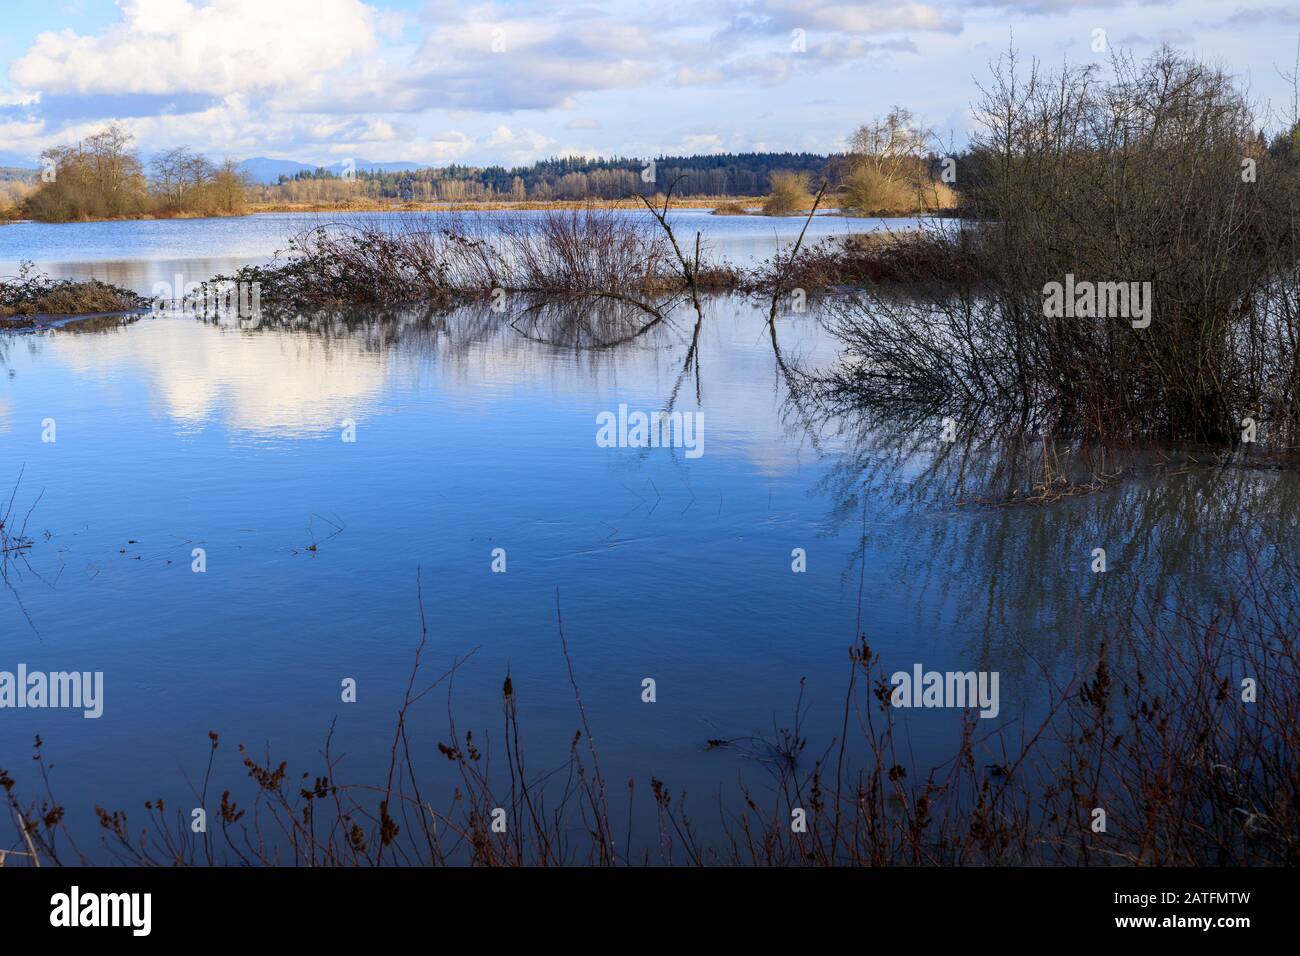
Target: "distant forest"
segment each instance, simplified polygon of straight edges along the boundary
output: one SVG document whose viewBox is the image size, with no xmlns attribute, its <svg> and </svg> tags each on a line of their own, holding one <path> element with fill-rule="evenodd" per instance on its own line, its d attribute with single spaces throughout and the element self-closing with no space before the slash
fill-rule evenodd
<svg viewBox="0 0 1300 956">
<path fill-rule="evenodd" d="M 490 199 L 537 200 L 615 199 L 659 191 L 680 178 L 674 193 L 683 196 L 761 196 L 770 190 L 770 175 L 777 172 L 803 173 L 816 178 L 832 173 L 841 158 L 808 153 L 741 153 L 733 154 L 658 157 L 651 175 L 644 160 L 627 158 L 602 159 L 583 157 L 551 158 L 526 167 L 477 167 L 461 165 L 396 172 L 358 170 L 355 177 L 367 197 L 419 201 L 460 201 Z M 324 168 L 280 177 L 280 185 L 343 178 L 336 172 Z"/>
</svg>

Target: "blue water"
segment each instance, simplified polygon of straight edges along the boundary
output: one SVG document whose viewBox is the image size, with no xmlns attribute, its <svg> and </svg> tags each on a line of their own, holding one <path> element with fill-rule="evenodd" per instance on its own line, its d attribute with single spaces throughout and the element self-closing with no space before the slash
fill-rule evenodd
<svg viewBox="0 0 1300 956">
<path fill-rule="evenodd" d="M 34 261 L 40 269 L 55 278 L 96 278 L 149 293 L 154 282 L 173 282 L 176 274 L 195 282 L 249 263 L 262 263 L 286 248 L 295 235 L 320 226 L 382 224 L 392 216 L 375 213 L 269 213 L 243 217 L 60 224 L 25 222 L 0 227 L 0 277 L 15 274 L 23 261 Z M 683 239 L 701 231 L 711 252 L 737 263 L 765 257 L 798 237 L 806 217 L 714 216 L 708 210 L 684 209 L 671 213 L 671 220 Z M 808 226 L 805 242 L 882 228 L 905 229 L 916 226 L 915 219 L 880 220 L 820 214 Z M 440 213 L 404 213 L 399 215 L 405 223 L 436 222 L 447 217 Z M 484 218 L 546 215 L 538 211 L 480 213 Z M 646 212 L 626 211 L 618 214 L 644 220 Z"/>
<path fill-rule="evenodd" d="M 860 628 L 888 667 L 1002 671 L 1002 720 L 1041 708 L 1047 673 L 1066 669 L 1117 620 L 1105 599 L 1185 583 L 1207 596 L 1227 587 L 1227 522 L 1205 501 L 1222 499 L 1221 479 L 1189 474 L 1045 508 L 961 507 L 925 470 L 928 458 L 863 441 L 835 422 L 812 425 L 794 413 L 765 328 L 766 303 L 710 298 L 699 342 L 699 376 L 681 374 L 693 325 L 688 315 L 623 349 L 591 351 L 527 340 L 490 313 L 245 328 L 178 315 L 94 322 L 0 339 L 0 488 L 15 489 L 12 511 L 35 543 L 0 591 L 0 669 L 103 671 L 104 717 L 91 721 L 72 711 L 0 710 L 0 765 L 31 783 L 30 742 L 40 734 L 56 791 L 94 847 L 93 805 L 133 809 L 162 794 L 183 804 L 207 763 L 209 730 L 223 735 L 218 791 L 244 778 L 234 744 L 289 761 L 291 771 L 319 770 L 317 752 L 336 717 L 334 750 L 348 753 L 341 776 L 371 782 L 386 770 L 394 720 L 419 638 L 417 568 L 431 641 L 425 664 L 430 679 L 466 655 L 451 701 L 459 726 L 500 734 L 502 678 L 511 673 L 535 767 L 562 762 L 578 722 L 556 623 L 557 591 L 575 674 L 610 781 L 662 779 L 697 796 L 701 824 L 747 763 L 743 753 L 705 750 L 707 738 L 765 735 L 790 724 L 804 677 L 804 733 L 821 747 L 839 731 L 850 648 Z M 122 277 L 142 290 L 181 261 L 194 279 L 217 261 L 251 261 L 270 252 L 291 217 L 0 228 L 0 258 L 69 263 L 64 274 Z M 677 409 L 704 414 L 704 452 L 598 447 L 596 417 L 623 404 L 652 413 L 677 394 Z M 812 368 L 833 364 L 838 353 L 816 310 L 778 320 L 782 351 Z M 733 254 L 766 254 L 772 223 L 681 214 Z M 910 761 L 923 770 L 942 757 L 954 723 L 950 712 L 905 714 Z M 449 705 L 441 689 L 421 710 L 412 734 L 434 774 Z M 1294 529 L 1295 482 L 1276 474 L 1252 483 L 1257 519 L 1279 508 Z M 1115 568 L 1106 576 L 1089 573 L 1090 550 L 1104 543 Z M 343 679 L 357 681 L 357 703 L 340 701 Z M 641 702 L 644 678 L 657 681 L 657 702 Z M 491 571 L 494 548 L 506 549 L 507 572 Z M 807 551 L 807 572 L 791 571 L 794 548 Z M 206 552 L 206 572 L 191 571 L 193 549 Z M 1135 533 L 1149 518 L 1162 534 Z"/>
</svg>

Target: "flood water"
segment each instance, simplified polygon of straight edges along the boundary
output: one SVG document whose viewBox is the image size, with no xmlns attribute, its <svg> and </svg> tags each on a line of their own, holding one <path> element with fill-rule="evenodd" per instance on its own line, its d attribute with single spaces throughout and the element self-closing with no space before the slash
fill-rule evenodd
<svg viewBox="0 0 1300 956">
<path fill-rule="evenodd" d="M 1292 473 L 1181 469 L 1047 506 L 999 507 L 961 504 L 947 473 L 922 452 L 842 421 L 808 420 L 793 403 L 765 326 L 767 303 L 715 296 L 699 332 L 698 373 L 682 374 L 695 320 L 689 315 L 623 347 L 593 350 L 521 331 L 486 309 L 242 327 L 180 315 L 101 320 L 0 338 L 0 483 L 26 527 L 35 544 L 0 592 L 0 669 L 103 671 L 103 717 L 58 710 L 0 710 L 0 767 L 30 778 L 32 738 L 41 735 L 54 789 L 94 848 L 93 805 L 134 809 L 160 795 L 184 803 L 207 764 L 209 731 L 221 732 L 220 789 L 244 778 L 235 743 L 309 771 L 332 723 L 346 778 L 375 781 L 387 768 L 395 718 L 419 638 L 418 571 L 429 633 L 426 666 L 433 676 L 463 657 L 450 704 L 459 727 L 500 733 L 502 679 L 510 673 L 534 767 L 562 761 L 579 721 L 556 623 L 558 600 L 575 677 L 610 781 L 657 778 L 691 794 L 702 826 L 747 763 L 744 753 L 706 749 L 706 739 L 769 735 L 791 722 L 803 687 L 803 733 L 821 747 L 840 730 L 849 648 L 861 630 L 889 669 L 992 670 L 1001 673 L 1000 723 L 1041 709 L 1048 675 L 1065 673 L 1136 604 L 1182 597 L 1210 605 L 1230 593 L 1253 529 L 1280 547 L 1295 540 L 1298 494 Z M 103 278 L 144 291 L 180 272 L 188 282 L 269 256 L 306 217 L 0 228 L 0 274 L 27 258 L 56 276 Z M 600 447 L 600 413 L 670 406 L 703 415 L 702 451 Z M 686 212 L 679 219 L 735 262 L 764 256 L 798 233 L 799 220 L 733 219 Z M 834 363 L 837 351 L 814 309 L 778 320 L 782 355 L 809 368 Z M 905 713 L 910 762 L 923 773 L 952 738 L 951 712 Z M 449 704 L 441 689 L 417 716 L 415 740 L 430 753 L 446 731 Z M 824 218 L 816 235 L 881 227 L 879 222 Z M 1090 572 L 1095 547 L 1108 549 L 1108 573 Z M 356 703 L 341 702 L 341 681 L 356 681 Z M 642 702 L 644 678 L 656 681 L 656 702 Z M 493 572 L 493 549 L 505 550 L 506 573 Z M 806 572 L 792 572 L 793 550 L 805 550 Z M 206 571 L 191 571 L 195 548 L 205 553 Z"/>
</svg>

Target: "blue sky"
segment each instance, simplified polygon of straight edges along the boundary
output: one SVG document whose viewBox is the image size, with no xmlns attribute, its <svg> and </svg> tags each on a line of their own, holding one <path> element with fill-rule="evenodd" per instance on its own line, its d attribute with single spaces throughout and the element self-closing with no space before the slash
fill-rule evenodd
<svg viewBox="0 0 1300 956">
<path fill-rule="evenodd" d="M 1300 4 L 1214 0 L 666 0 L 461 2 L 428 0 L 0 0 L 0 162 L 33 165 L 42 148 L 78 139 L 116 119 L 128 127 L 145 153 L 184 144 L 217 158 L 267 156 L 322 163 L 344 159 L 512 165 L 561 154 L 650 156 L 662 153 L 840 149 L 853 128 L 897 103 L 908 107 L 960 143 L 968 132 L 974 81 L 1009 43 L 1050 65 L 1103 59 L 1092 49 L 1094 30 L 1103 30 L 1109 44 L 1144 56 L 1163 41 L 1222 64 L 1241 76 L 1257 101 L 1282 113 L 1290 108 L 1291 89 L 1281 74 L 1295 69 Z"/>
</svg>

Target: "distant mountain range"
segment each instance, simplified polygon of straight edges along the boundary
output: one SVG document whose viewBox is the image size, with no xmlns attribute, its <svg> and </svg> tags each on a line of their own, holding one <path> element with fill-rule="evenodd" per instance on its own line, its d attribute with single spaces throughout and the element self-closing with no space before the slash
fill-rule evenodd
<svg viewBox="0 0 1300 956">
<path fill-rule="evenodd" d="M 237 167 L 254 182 L 265 184 L 275 184 L 281 175 L 290 176 L 300 172 L 309 172 L 322 168 L 341 176 L 347 170 L 347 164 L 343 161 L 327 165 L 302 163 L 297 161 L 256 157 L 240 162 Z M 353 167 L 354 171 L 403 172 L 424 168 L 425 164 L 406 162 L 375 162 L 356 158 Z"/>
</svg>

